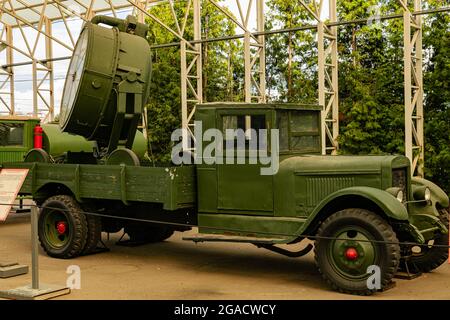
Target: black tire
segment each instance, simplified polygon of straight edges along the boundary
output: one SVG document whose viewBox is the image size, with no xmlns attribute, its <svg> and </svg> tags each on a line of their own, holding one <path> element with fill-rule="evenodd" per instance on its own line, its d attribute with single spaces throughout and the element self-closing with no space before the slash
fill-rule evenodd
<svg viewBox="0 0 450 320">
<path fill-rule="evenodd" d="M 125 233 L 127 233 L 131 241 L 137 242 L 141 242 L 152 243 L 161 242 L 169 238 L 173 235 L 174 231 L 172 228 L 165 226 L 161 225 L 157 226 L 141 225 L 130 225 L 125 227 Z"/>
<path fill-rule="evenodd" d="M 419 271 L 424 272 L 429 272 L 437 268 L 447 261 L 449 257 L 448 247 L 421 247 L 420 252 L 416 253 L 412 252 L 411 256 L 409 258 L 408 262 Z M 438 233 L 433 241 L 433 244 L 440 245 L 448 246 L 448 234 L 444 234 Z M 449 228 L 449 213 L 448 209 L 439 209 L 440 215 L 440 220 Z"/>
<path fill-rule="evenodd" d="M 52 257 L 66 259 L 77 257 L 81 254 L 86 244 L 88 229 L 86 217 L 76 200 L 72 197 L 67 195 L 57 195 L 49 198 L 45 201 L 39 215 L 38 228 L 39 239 L 42 247 L 47 254 Z M 56 227 L 54 221 L 61 221 L 66 223 L 65 233 L 61 234 L 55 231 Z"/>
<path fill-rule="evenodd" d="M 320 273 L 325 280 L 333 289 L 343 293 L 362 295 L 369 295 L 388 286 L 397 271 L 400 259 L 400 247 L 395 233 L 392 228 L 383 218 L 372 212 L 364 209 L 353 208 L 340 211 L 327 218 L 321 225 L 317 233 L 318 238 L 315 242 L 315 261 Z M 377 265 L 380 269 L 380 288 L 369 288 L 367 281 L 371 274 L 367 273 L 369 265 Z M 342 240 L 332 239 L 324 239 L 319 237 L 342 238 Z M 388 242 L 383 244 L 377 241 Z M 372 240 L 378 242 L 370 242 Z"/>
<path fill-rule="evenodd" d="M 91 253 L 95 251 L 97 247 L 98 242 L 101 240 L 102 224 L 101 218 L 97 216 L 90 215 L 86 215 L 86 218 L 88 230 L 86 243 L 84 248 L 82 252 L 82 255 L 86 255 Z"/>
</svg>

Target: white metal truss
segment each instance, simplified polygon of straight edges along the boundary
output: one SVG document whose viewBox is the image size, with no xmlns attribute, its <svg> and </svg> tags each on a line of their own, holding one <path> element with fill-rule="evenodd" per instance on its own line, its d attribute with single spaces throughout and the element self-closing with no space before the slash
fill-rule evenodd
<svg viewBox="0 0 450 320">
<path fill-rule="evenodd" d="M 16 114 L 18 100 L 15 83 L 17 75 L 15 67 L 27 64 L 31 66 L 33 113 L 47 120 L 53 120 L 55 110 L 54 61 L 69 57 L 77 39 L 68 21 L 72 19 L 90 20 L 96 14 L 109 13 L 116 17 L 119 10 L 132 9 L 141 21 L 150 18 L 177 37 L 180 42 L 181 66 L 182 124 L 188 133 L 192 134 L 192 122 L 196 104 L 203 101 L 202 82 L 202 51 L 200 42 L 191 43 L 191 40 L 201 40 L 200 16 L 201 2 L 209 1 L 240 28 L 244 32 L 245 102 L 265 102 L 265 36 L 259 35 L 255 36 L 249 28 L 252 10 L 256 10 L 257 28 L 258 33 L 264 31 L 264 0 L 235 0 L 239 13 L 236 18 L 217 0 L 183 0 L 186 5 L 186 14 L 192 14 L 194 23 L 194 39 L 185 39 L 185 30 L 187 18 L 177 19 L 173 9 L 175 0 L 0 0 L 0 57 L 2 64 L 0 71 L 0 113 Z M 423 128 L 422 40 L 421 17 L 412 13 L 421 9 L 421 0 L 398 0 L 404 10 L 405 126 L 405 144 L 406 154 L 412 161 L 413 174 L 423 176 L 424 147 Z M 337 27 L 330 27 L 320 18 L 324 1 L 329 1 L 329 22 L 336 22 L 336 0 L 297 0 L 317 23 L 318 39 L 318 53 L 319 103 L 323 106 L 322 117 L 322 137 L 323 153 L 335 154 L 339 148 L 337 140 L 339 132 L 338 111 L 338 82 Z M 171 5 L 175 25 L 174 29 L 147 10 L 151 7 L 162 3 Z M 65 35 L 52 33 L 52 22 L 63 22 Z M 54 52 L 57 45 L 67 51 L 67 57 L 54 57 Z"/>
<path fill-rule="evenodd" d="M 237 18 L 230 14 L 230 11 L 213 0 L 209 0 L 214 6 L 224 14 L 244 32 L 244 68 L 245 72 L 244 81 L 244 98 L 246 103 L 254 102 L 258 102 L 262 103 L 266 102 L 266 88 L 265 71 L 266 67 L 265 56 L 265 35 L 254 36 L 249 27 L 251 13 L 256 11 L 256 24 L 257 32 L 263 32 L 265 23 L 264 14 L 264 0 L 235 0 L 239 13 Z"/>
<path fill-rule="evenodd" d="M 95 14 L 111 12 L 114 17 L 120 9 L 131 8 L 141 21 L 150 18 L 177 37 L 180 42 L 181 68 L 181 98 L 182 126 L 186 133 L 193 138 L 192 129 L 195 106 L 203 101 L 202 82 L 202 47 L 201 43 L 192 44 L 190 40 L 201 40 L 201 0 L 185 0 L 185 15 L 181 20 L 175 15 L 174 0 L 153 1 L 149 0 L 5 0 L 1 2 L 0 21 L 3 27 L 2 32 L 1 45 L 5 47 L 8 57 L 1 74 L 3 81 L 0 86 L 7 87 L 4 93 L 8 96 L 8 100 L 0 95 L 0 103 L 9 114 L 15 114 L 14 87 L 14 73 L 13 52 L 18 53 L 27 58 L 32 67 L 33 99 L 33 114 L 48 120 L 52 120 L 54 116 L 54 104 L 53 45 L 58 45 L 65 48 L 70 56 L 76 43 L 76 38 L 68 23 L 68 19 L 74 17 L 85 21 L 90 20 Z M 240 21 L 232 16 L 226 8 L 213 0 L 209 0 L 218 9 L 234 22 L 246 33 L 244 56 L 246 65 L 245 72 L 245 101 L 251 102 L 255 99 L 259 102 L 265 102 L 265 69 L 264 36 L 254 37 L 248 27 L 251 11 L 257 9 L 257 31 L 264 31 L 264 16 L 263 12 L 264 0 L 249 0 L 243 12 L 242 0 L 236 0 L 240 13 Z M 160 19 L 148 11 L 149 7 L 160 3 L 169 4 L 173 19 L 172 24 Z M 66 32 L 65 36 L 59 38 L 51 33 L 51 29 L 53 21 L 62 21 Z M 193 15 L 194 31 L 194 38 L 189 40 L 185 38 L 186 23 L 191 14 Z M 26 44 L 26 50 L 15 45 L 12 40 L 11 28 L 20 30 L 21 39 L 14 39 Z M 45 41 L 45 57 L 37 57 L 36 50 L 40 44 Z M 31 41 L 26 29 L 32 30 L 37 36 Z M 184 136 L 184 149 L 188 149 L 189 137 Z M 38 106 L 45 106 L 47 112 L 42 114 Z M 143 127 L 146 126 L 146 117 L 143 116 Z M 168 25 L 175 25 L 174 29 Z"/>
<path fill-rule="evenodd" d="M 74 18 L 86 21 L 91 19 L 95 15 L 101 13 L 111 13 L 114 17 L 120 9 L 132 9 L 138 16 L 154 18 L 157 22 L 171 31 L 162 21 L 147 13 L 149 6 L 168 1 L 133 0 L 1 0 L 0 5 L 0 54 L 5 54 L 4 63 L 0 69 L 0 114 L 16 114 L 16 104 L 18 99 L 15 94 L 14 68 L 20 66 L 31 65 L 31 72 L 33 115 L 41 117 L 44 122 L 54 120 L 55 102 L 53 61 L 60 59 L 67 59 L 71 54 L 75 45 L 76 37 L 68 22 L 69 18 Z M 52 33 L 52 24 L 57 21 L 62 22 L 65 30 L 57 36 Z M 66 57 L 54 57 L 53 49 L 56 45 L 65 49 L 67 53 Z M 16 55 L 27 61 L 14 62 Z M 13 29 L 18 30 L 13 40 Z"/>
<path fill-rule="evenodd" d="M 202 103 L 203 99 L 202 61 L 202 47 L 201 42 L 193 45 L 186 40 L 181 40 L 180 45 L 181 71 L 181 104 L 183 136 L 183 150 L 193 150 L 190 143 L 190 139 L 196 141 L 193 133 L 194 121 L 194 116 L 197 104 Z M 201 27 L 200 4 L 200 0 L 188 0 L 184 18 L 181 24 L 178 22 L 173 9 L 173 2 L 170 0 L 171 11 L 176 23 L 177 30 L 183 38 L 186 26 L 191 6 L 193 11 L 194 33 L 194 40 L 201 40 Z"/>
<path fill-rule="evenodd" d="M 412 175 L 424 177 L 424 123 L 423 100 L 423 63 L 422 40 L 422 19 L 420 15 L 415 16 L 411 13 L 421 10 L 421 0 L 413 0 L 413 8 L 411 11 L 408 0 L 398 0 L 403 8 L 404 24 L 404 89 L 405 111 L 405 153 L 412 163 L 411 171 Z"/>
<path fill-rule="evenodd" d="M 266 67 L 265 46 L 265 35 L 255 36 L 249 28 L 250 17 L 253 10 L 256 10 L 256 24 L 257 32 L 263 32 L 265 23 L 264 14 L 264 0 L 235 0 L 239 14 L 238 18 L 234 17 L 227 8 L 221 6 L 213 0 L 209 0 L 214 6 L 224 14 L 238 27 L 244 32 L 244 99 L 246 103 L 257 102 L 262 103 L 266 103 L 266 84 L 265 71 Z M 245 123 L 246 134 L 250 135 L 251 121 L 250 116 L 246 116 Z"/>
<path fill-rule="evenodd" d="M 5 51 L 5 60 L 8 67 L 2 68 L 0 70 L 0 110 L 2 109 L 7 110 L 7 113 L 11 114 L 15 114 L 14 91 L 14 70 L 11 66 L 13 63 L 13 37 L 12 26 L 6 25 L 2 30 L 0 36 L 0 51 Z"/>
<path fill-rule="evenodd" d="M 337 154 L 338 149 L 339 121 L 338 77 L 338 61 L 337 38 L 337 27 L 328 27 L 321 18 L 321 14 L 324 0 L 312 0 L 308 2 L 299 0 L 301 4 L 317 22 L 318 42 L 318 79 L 319 103 L 323 109 L 321 113 L 321 126 L 322 154 Z M 329 0 L 329 22 L 337 22 L 336 5 L 336 0 Z"/>
<path fill-rule="evenodd" d="M 53 62 L 51 59 L 53 57 L 52 52 L 52 43 L 51 38 L 45 37 L 45 50 L 46 58 L 45 62 L 41 62 L 34 59 L 32 63 L 33 103 L 33 115 L 37 116 L 41 112 L 38 108 L 38 100 L 40 99 L 45 105 L 47 111 L 43 119 L 44 122 L 53 120 L 54 116 L 54 85 Z M 45 34 L 52 36 L 52 24 L 45 16 L 41 16 L 41 19 L 38 25 L 38 30 L 45 30 Z M 35 50 L 38 44 L 41 33 L 38 33 L 32 54 L 35 55 Z"/>
</svg>

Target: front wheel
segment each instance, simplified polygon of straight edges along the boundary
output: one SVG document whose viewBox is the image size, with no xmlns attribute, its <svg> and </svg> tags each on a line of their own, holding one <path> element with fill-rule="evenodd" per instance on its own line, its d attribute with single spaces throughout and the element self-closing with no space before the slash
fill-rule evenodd
<svg viewBox="0 0 450 320">
<path fill-rule="evenodd" d="M 332 215 L 323 222 L 318 231 L 315 243 L 315 260 L 319 270 L 323 277 L 334 289 L 344 293 L 363 295 L 369 295 L 388 286 L 397 270 L 400 259 L 400 249 L 396 235 L 389 224 L 382 218 L 376 214 L 367 210 L 355 208 L 340 211 Z"/>
<path fill-rule="evenodd" d="M 412 265 L 420 271 L 425 272 L 429 272 L 437 268 L 447 261 L 449 256 L 448 247 L 448 234 L 438 233 L 434 239 L 429 242 L 429 246 L 415 247 L 411 248 L 411 255 L 409 261 Z M 449 227 L 449 213 L 448 209 L 439 209 L 441 222 L 445 224 L 448 229 Z M 437 247 L 432 245 L 439 245 Z"/>
</svg>

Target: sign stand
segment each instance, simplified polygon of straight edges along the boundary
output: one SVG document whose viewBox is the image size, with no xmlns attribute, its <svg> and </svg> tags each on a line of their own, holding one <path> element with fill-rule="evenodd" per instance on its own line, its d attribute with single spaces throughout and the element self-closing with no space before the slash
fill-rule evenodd
<svg viewBox="0 0 450 320">
<path fill-rule="evenodd" d="M 8 278 L 24 274 L 27 274 L 29 269 L 27 265 L 20 265 L 16 262 L 0 262 L 0 278 Z"/>
<path fill-rule="evenodd" d="M 38 213 L 37 207 L 33 206 L 31 209 L 31 231 L 32 253 L 32 284 L 30 285 L 4 291 L 0 291 L 0 298 L 23 300 L 44 300 L 53 298 L 58 296 L 65 295 L 70 293 L 70 289 L 66 287 L 39 283 L 38 253 Z"/>
<path fill-rule="evenodd" d="M 28 173 L 28 169 L 8 169 L 4 170 L 0 170 L 0 221 L 5 221 L 9 214 L 13 203 Z M 0 278 L 8 278 L 28 273 L 28 266 L 24 265 L 19 265 L 19 263 L 10 261 L 0 261 Z"/>
</svg>

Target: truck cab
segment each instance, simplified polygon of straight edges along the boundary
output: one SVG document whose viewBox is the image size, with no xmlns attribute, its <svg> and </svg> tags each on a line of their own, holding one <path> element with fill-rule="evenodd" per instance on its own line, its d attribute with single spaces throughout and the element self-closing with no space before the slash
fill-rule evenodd
<svg viewBox="0 0 450 320">
<path fill-rule="evenodd" d="M 328 212 L 342 208 L 351 203 L 368 210 L 375 211 L 389 219 L 400 221 L 413 220 L 413 211 L 425 209 L 416 203 L 419 185 L 417 178 L 411 179 L 409 159 L 401 155 L 321 156 L 320 105 L 285 104 L 207 103 L 198 106 L 196 113 L 196 141 L 197 201 L 200 232 L 233 233 L 237 235 L 254 234 L 265 230 L 269 225 L 290 224 L 294 233 L 312 230 L 311 223 L 320 221 Z M 438 188 L 428 185 L 436 196 L 433 206 L 446 206 L 447 198 Z M 233 227 L 237 220 L 247 221 L 246 231 L 242 233 Z M 424 241 L 423 236 L 416 229 L 411 232 L 415 239 Z M 213 224 L 224 226 L 213 230 L 201 227 Z M 221 135 L 211 138 L 210 130 L 218 130 Z M 269 174 L 264 174 L 263 169 L 270 168 Z"/>
<path fill-rule="evenodd" d="M 33 131 L 36 125 L 40 123 L 40 119 L 32 117 L 20 116 L 2 116 L 0 119 L 0 163 L 9 162 L 22 161 L 29 150 L 34 147 L 33 138 Z"/>
<path fill-rule="evenodd" d="M 277 182 L 275 176 L 279 165 L 279 161 L 295 155 L 310 154 L 320 154 L 321 150 L 320 139 L 320 106 L 310 105 L 266 104 L 238 104 L 211 103 L 198 106 L 196 113 L 196 122 L 202 125 L 203 134 L 209 130 L 217 128 L 222 134 L 224 139 L 221 144 L 222 158 L 215 161 L 208 161 L 208 155 L 203 154 L 204 162 L 197 164 L 198 194 L 198 204 L 200 212 L 211 212 L 241 214 L 259 216 L 274 216 L 276 209 L 276 203 L 280 194 L 274 194 L 274 186 Z M 202 139 L 202 148 L 200 152 L 205 151 L 212 142 Z M 272 168 L 275 174 L 264 174 L 262 168 Z M 231 130 L 237 134 L 227 135 L 226 130 Z M 251 134 L 246 134 L 246 129 L 252 129 Z M 239 139 L 244 142 L 238 146 Z"/>
</svg>

